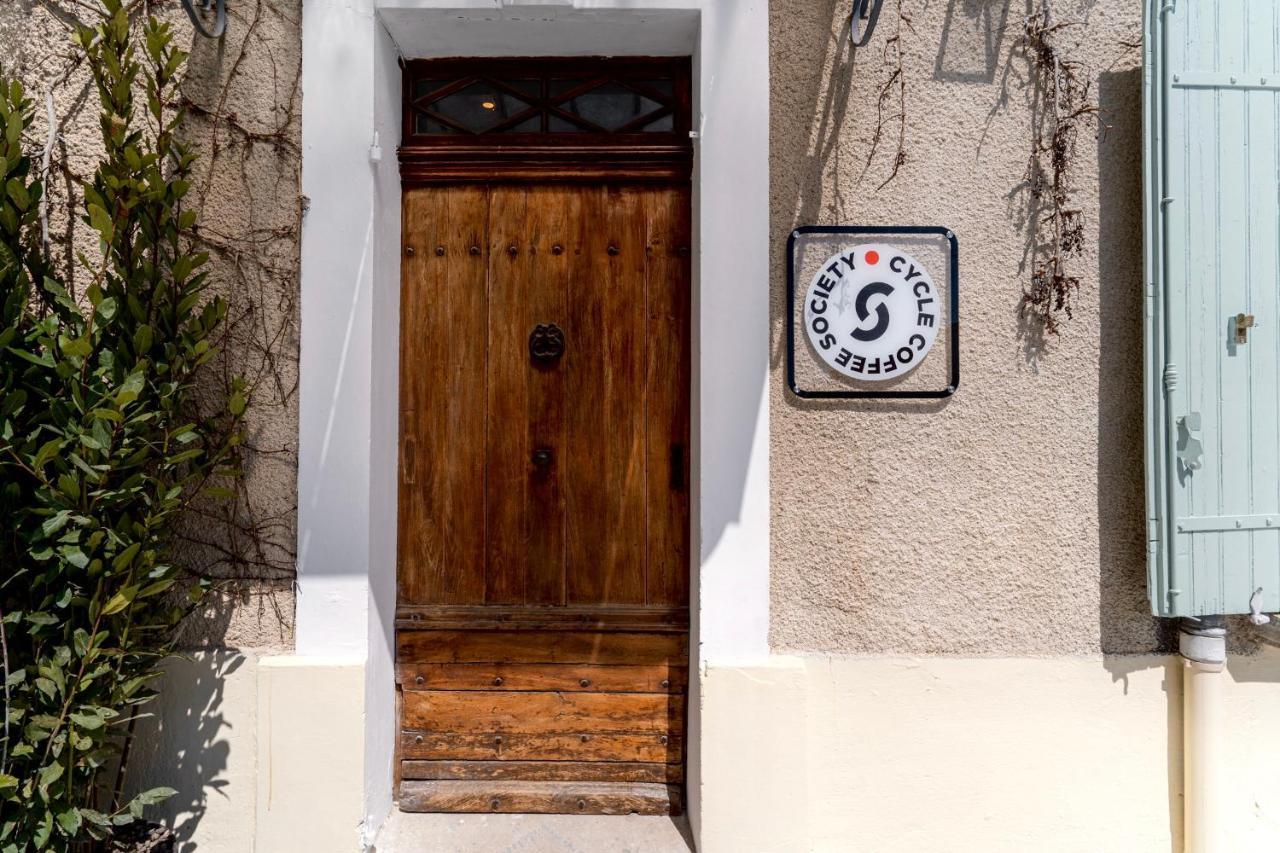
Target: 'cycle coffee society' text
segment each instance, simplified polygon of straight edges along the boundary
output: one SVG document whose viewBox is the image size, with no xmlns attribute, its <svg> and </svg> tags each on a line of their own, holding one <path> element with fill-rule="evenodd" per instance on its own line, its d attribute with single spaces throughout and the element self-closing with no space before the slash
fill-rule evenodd
<svg viewBox="0 0 1280 853">
<path fill-rule="evenodd" d="M 822 361 L 842 375 L 861 380 L 882 381 L 906 374 L 923 360 L 936 340 L 939 311 L 936 289 L 927 270 L 907 253 L 887 244 L 865 244 L 845 249 L 831 256 L 811 281 L 805 297 L 804 322 L 810 343 Z"/>
</svg>

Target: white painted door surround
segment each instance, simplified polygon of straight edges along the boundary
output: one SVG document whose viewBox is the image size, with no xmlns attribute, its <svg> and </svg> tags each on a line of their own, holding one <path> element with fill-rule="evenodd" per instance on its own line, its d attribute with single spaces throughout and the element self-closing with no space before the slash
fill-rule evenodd
<svg viewBox="0 0 1280 853">
<path fill-rule="evenodd" d="M 399 58 L 454 55 L 693 55 L 695 67 L 695 114 L 700 116 L 694 191 L 694 347 L 693 412 L 694 527 L 693 606 L 695 665 L 761 661 L 768 656 L 768 345 L 769 339 L 768 30 L 765 0 L 303 0 L 303 192 L 307 200 L 302 242 L 301 351 L 297 656 L 322 672 L 336 665 L 364 665 L 363 731 L 328 735 L 364 739 L 364 837 L 369 841 L 390 809 L 394 711 L 392 642 L 395 582 L 400 193 L 396 155 L 401 112 Z M 696 828 L 698 813 L 697 699 L 691 696 L 689 808 Z"/>
</svg>

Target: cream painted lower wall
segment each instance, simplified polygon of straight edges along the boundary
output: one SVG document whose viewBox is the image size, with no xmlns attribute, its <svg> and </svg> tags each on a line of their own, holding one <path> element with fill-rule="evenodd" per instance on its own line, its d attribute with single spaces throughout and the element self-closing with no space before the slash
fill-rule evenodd
<svg viewBox="0 0 1280 853">
<path fill-rule="evenodd" d="M 771 853 L 775 851 L 957 851 L 1169 853 L 1180 849 L 1181 741 L 1180 660 L 1174 656 L 1020 659 L 773 658 L 765 667 L 708 667 L 702 678 L 702 853 Z M 1226 673 L 1230 793 L 1230 850 L 1271 850 L 1280 845 L 1280 653 L 1232 660 Z"/>
<path fill-rule="evenodd" d="M 709 666 L 702 676 L 701 728 L 694 741 L 702 762 L 701 852 L 711 853 L 982 851 L 1124 853 L 1178 853 L 1181 818 L 1181 663 L 1176 656 L 1020 659 L 775 657 L 758 667 Z M 351 662 L 292 656 L 260 658 L 220 651 L 173 663 L 158 715 L 140 729 L 137 788 L 168 784 L 183 792 L 166 806 L 186 850 L 212 853 L 353 853 L 361 849 L 363 754 L 363 666 Z M 1231 659 L 1226 673 L 1230 851 L 1271 850 L 1280 845 L 1280 652 Z"/>
<path fill-rule="evenodd" d="M 252 653 L 219 649 L 169 661 L 158 699 L 146 709 L 152 716 L 140 720 L 136 733 L 129 788 L 134 792 L 167 785 L 180 792 L 148 815 L 175 829 L 180 853 L 246 853 L 254 850 L 257 773 L 258 769 L 256 732 L 259 658 Z"/>
<path fill-rule="evenodd" d="M 361 850 L 364 765 L 364 665 L 345 660 L 299 656 L 260 657 L 236 651 L 201 653 L 169 662 L 160 700 L 149 709 L 154 715 L 140 723 L 133 766 L 139 770 L 129 786 L 135 791 L 160 786 L 173 787 L 181 792 L 158 809 L 154 815 L 176 829 L 181 853 L 353 853 Z"/>
</svg>

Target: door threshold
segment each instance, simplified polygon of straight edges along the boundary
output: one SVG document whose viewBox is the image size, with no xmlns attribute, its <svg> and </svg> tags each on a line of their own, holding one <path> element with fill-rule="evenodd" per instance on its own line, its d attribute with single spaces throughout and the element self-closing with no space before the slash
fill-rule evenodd
<svg viewBox="0 0 1280 853">
<path fill-rule="evenodd" d="M 691 853 L 695 849 L 691 832 L 685 818 L 661 816 L 589 816 L 579 815 L 410 813 L 393 810 L 379 834 L 372 853 L 435 853 L 440 850 L 455 853 L 491 853 L 495 851 L 518 850 L 522 853 L 601 853 L 605 851 L 634 851 L 638 853 Z"/>
</svg>

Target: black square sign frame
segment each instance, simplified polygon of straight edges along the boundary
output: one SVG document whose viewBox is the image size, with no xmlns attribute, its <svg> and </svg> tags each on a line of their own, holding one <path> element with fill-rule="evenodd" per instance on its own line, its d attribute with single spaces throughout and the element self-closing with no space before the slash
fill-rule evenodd
<svg viewBox="0 0 1280 853">
<path fill-rule="evenodd" d="M 787 356 L 786 372 L 788 387 L 795 396 L 802 399 L 938 399 L 951 397 L 959 387 L 960 375 L 959 322 L 959 252 L 957 238 L 951 229 L 939 226 L 803 225 L 796 228 L 789 235 L 787 245 L 787 270 L 786 295 L 787 315 L 786 334 Z M 840 236 L 849 235 L 930 235 L 944 238 L 949 245 L 948 297 L 949 307 L 949 381 L 947 387 L 937 390 L 891 390 L 877 391 L 857 389 L 839 390 L 802 388 L 797 385 L 795 365 L 796 353 L 796 242 L 804 235 Z"/>
</svg>

